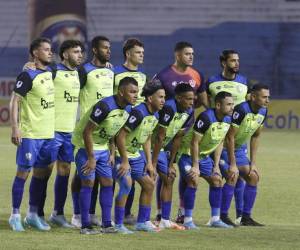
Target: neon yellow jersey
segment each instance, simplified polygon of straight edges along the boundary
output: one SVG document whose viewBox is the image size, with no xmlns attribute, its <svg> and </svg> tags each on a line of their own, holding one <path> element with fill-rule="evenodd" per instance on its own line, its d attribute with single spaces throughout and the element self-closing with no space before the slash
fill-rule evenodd
<svg viewBox="0 0 300 250">
<path fill-rule="evenodd" d="M 235 107 L 235 108 L 233 112 L 232 119 L 232 126 L 233 126 L 239 129 L 238 130 L 235 136 L 235 146 L 236 150 L 238 148 L 247 142 L 256 131 L 256 130 L 262 126 L 264 122 L 267 115 L 267 110 L 266 108 L 262 108 L 256 113 L 254 113 L 251 109 L 249 102 L 244 102 Z"/>
<path fill-rule="evenodd" d="M 145 103 L 142 103 L 135 107 L 134 107 L 127 121 L 124 126 L 130 132 L 126 138 L 126 145 L 127 153 L 129 158 L 135 158 L 140 156 L 139 150 L 140 152 L 142 146 L 153 132 L 158 122 L 158 114 L 157 112 L 153 114 L 148 110 Z"/>
<path fill-rule="evenodd" d="M 78 106 L 80 86 L 79 78 L 77 70 L 71 70 L 62 64 L 58 64 L 53 66 L 53 70 L 52 71 L 54 79 L 55 93 L 55 131 L 63 132 L 67 132 L 69 133 L 73 132 L 75 125 Z"/>
<path fill-rule="evenodd" d="M 105 67 L 98 67 L 89 62 L 85 64 L 78 69 L 80 80 L 80 118 L 96 103 L 103 98 L 113 95 L 114 74 L 113 70 Z"/>
<path fill-rule="evenodd" d="M 52 73 L 47 70 L 35 69 L 37 70 L 27 70 L 23 72 L 18 76 L 14 90 L 16 94 L 22 97 L 20 105 L 20 127 L 22 138 L 41 139 L 46 139 L 53 138 L 54 136 L 55 113 L 54 106 L 54 87 L 52 77 Z"/>
<path fill-rule="evenodd" d="M 123 65 L 119 66 L 116 66 L 114 69 L 115 74 L 114 87 L 114 94 L 117 94 L 117 92 L 120 80 L 126 77 L 131 77 L 135 79 L 138 83 L 138 90 L 139 88 L 138 98 L 136 104 L 137 105 L 143 102 L 144 101 L 144 97 L 141 96 L 142 89 L 144 86 L 147 80 L 147 76 L 140 70 L 130 70 Z"/>
<path fill-rule="evenodd" d="M 235 79 L 231 80 L 225 79 L 222 74 L 218 74 L 220 75 L 214 76 L 209 78 L 207 82 L 207 87 L 208 93 L 211 99 L 211 103 L 214 108 L 214 101 L 215 97 L 219 92 L 224 91 L 229 93 L 233 95 L 234 105 L 237 105 L 246 100 L 246 96 L 248 91 L 248 85 L 246 77 L 243 76 L 239 74 L 236 75 Z"/>
</svg>

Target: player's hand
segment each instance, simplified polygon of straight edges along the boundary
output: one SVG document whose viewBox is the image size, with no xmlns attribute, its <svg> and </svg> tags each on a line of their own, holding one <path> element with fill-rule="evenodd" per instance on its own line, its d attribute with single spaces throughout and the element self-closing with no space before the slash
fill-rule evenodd
<svg viewBox="0 0 300 250">
<path fill-rule="evenodd" d="M 151 179 L 155 180 L 156 176 L 156 170 L 153 166 L 153 164 L 149 163 L 147 163 L 145 167 L 145 168 L 149 175 Z"/>
<path fill-rule="evenodd" d="M 19 146 L 21 143 L 22 142 L 21 133 L 18 127 L 14 127 L 12 128 L 11 141 L 14 145 Z"/>
<path fill-rule="evenodd" d="M 110 154 L 110 155 L 108 162 L 108 166 L 109 164 L 112 168 L 115 164 L 115 154 Z"/>
<path fill-rule="evenodd" d="M 248 176 L 250 176 L 251 172 L 255 172 L 259 178 L 259 172 L 257 166 L 254 164 L 250 164 L 250 170 Z"/>
<path fill-rule="evenodd" d="M 118 177 L 122 177 L 126 175 L 128 172 L 130 168 L 129 162 L 127 160 L 126 162 L 122 162 L 119 166 L 118 171 L 117 169 L 118 175 Z"/>
<path fill-rule="evenodd" d="M 200 176 L 200 172 L 199 167 L 198 165 L 194 166 L 193 166 L 188 173 L 188 177 L 194 180 L 198 178 Z"/>
<path fill-rule="evenodd" d="M 229 169 L 228 170 L 228 178 L 231 179 L 235 179 L 233 178 L 238 177 L 239 173 L 238 169 L 236 165 L 230 165 Z"/>
<path fill-rule="evenodd" d="M 113 64 L 109 63 L 111 62 L 106 62 L 105 67 L 111 69 L 115 68 L 114 67 Z"/>
<path fill-rule="evenodd" d="M 96 162 L 95 158 L 89 158 L 86 163 L 83 167 L 81 171 L 82 171 L 83 175 L 87 176 L 88 175 L 96 168 Z"/>
<path fill-rule="evenodd" d="M 168 170 L 168 178 L 173 179 L 177 178 L 176 177 L 176 169 L 174 165 L 175 164 L 170 164 Z"/>
<path fill-rule="evenodd" d="M 217 175 L 222 176 L 221 173 L 220 168 L 215 166 L 213 168 L 213 175 Z"/>
<path fill-rule="evenodd" d="M 36 70 L 36 66 L 34 62 L 28 62 L 26 63 L 25 63 L 24 67 L 23 65 L 23 70 Z"/>
</svg>

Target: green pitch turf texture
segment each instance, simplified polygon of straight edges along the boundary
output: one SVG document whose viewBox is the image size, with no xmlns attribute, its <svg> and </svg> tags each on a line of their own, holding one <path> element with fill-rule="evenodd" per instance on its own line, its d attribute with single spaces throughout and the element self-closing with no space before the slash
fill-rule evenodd
<svg viewBox="0 0 300 250">
<path fill-rule="evenodd" d="M 1 127 L 0 132 L 0 212 L 0 249 L 12 249 L 16 250 L 35 249 L 73 249 L 102 249 L 136 249 L 140 250 L 153 249 L 300 249 L 300 186 L 299 182 L 300 172 L 300 135 L 299 131 L 291 132 L 266 132 L 262 134 L 257 161 L 261 176 L 257 200 L 252 216 L 258 221 L 267 224 L 263 228 L 241 227 L 227 230 L 219 229 L 212 229 L 205 226 L 210 214 L 208 199 L 208 186 L 202 179 L 198 190 L 194 218 L 196 222 L 201 227 L 200 231 L 177 231 L 167 230 L 157 233 L 144 233 L 138 232 L 130 236 L 116 234 L 112 235 L 80 235 L 78 230 L 65 230 L 53 226 L 51 232 L 39 232 L 29 228 L 23 233 L 12 232 L 7 221 L 10 215 L 11 197 L 11 185 L 15 172 L 15 148 L 9 141 L 9 129 Z M 45 211 L 48 217 L 53 206 L 53 187 L 54 173 L 48 185 L 48 194 Z M 29 180 L 26 185 L 21 209 L 23 218 L 27 208 Z M 69 192 L 65 210 L 66 217 L 70 220 L 72 212 L 71 197 Z M 174 188 L 173 209 L 172 214 L 174 219 L 177 208 L 177 184 Z M 133 212 L 137 215 L 137 196 L 136 198 Z M 155 217 L 155 202 L 153 201 L 152 217 Z M 96 214 L 100 214 L 99 204 L 97 204 Z M 234 218 L 234 209 L 231 209 L 231 218 Z"/>
</svg>

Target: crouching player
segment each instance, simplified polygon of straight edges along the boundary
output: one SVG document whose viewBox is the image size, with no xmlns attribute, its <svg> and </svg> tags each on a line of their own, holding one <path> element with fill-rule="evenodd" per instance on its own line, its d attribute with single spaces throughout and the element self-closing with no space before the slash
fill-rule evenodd
<svg viewBox="0 0 300 250">
<path fill-rule="evenodd" d="M 209 194 L 209 200 L 211 208 L 211 218 L 208 226 L 225 228 L 232 227 L 227 225 L 220 220 L 221 193 L 222 191 L 222 180 L 219 168 L 219 162 L 223 141 L 230 126 L 231 118 L 230 118 L 233 108 L 233 99 L 231 94 L 222 91 L 216 95 L 215 100 L 216 105 L 214 109 L 208 109 L 200 114 L 196 120 L 193 130 L 188 132 L 181 147 L 190 147 L 191 157 L 187 152 L 182 154 L 178 163 L 181 175 L 187 183 L 187 187 L 184 192 L 184 208 L 185 216 L 183 225 L 188 229 L 199 229 L 193 222 L 192 215 L 197 188 L 199 180 L 199 176 L 203 177 L 210 185 Z"/>
<path fill-rule="evenodd" d="M 116 158 L 115 175 L 117 181 L 120 187 L 115 202 L 115 224 L 119 232 L 126 234 L 133 233 L 129 230 L 123 224 L 126 200 L 131 188 L 132 179 L 136 181 L 141 185 L 141 192 L 139 202 L 139 207 L 136 230 L 141 231 L 154 232 L 157 230 L 150 221 L 152 195 L 154 188 L 154 169 L 152 165 L 151 152 L 151 136 L 158 122 L 158 111 L 163 108 L 165 101 L 165 92 L 162 86 L 159 82 L 150 82 L 145 85 L 142 91 L 142 95 L 147 100 L 135 107 L 133 109 L 125 125 L 120 131 L 116 139 L 117 146 L 120 156 Z M 144 151 L 140 152 L 142 146 Z"/>
<path fill-rule="evenodd" d="M 112 169 L 114 154 L 114 147 L 109 148 L 110 142 L 120 129 L 125 123 L 129 115 L 131 109 L 131 105 L 135 104 L 138 92 L 138 85 L 135 79 L 130 77 L 126 77 L 120 81 L 117 95 L 107 97 L 96 103 L 83 117 L 76 126 L 72 140 L 76 148 L 75 162 L 81 181 L 81 186 L 79 198 L 80 200 L 81 220 L 82 226 L 80 233 L 84 234 L 95 234 L 100 232 L 93 229 L 91 225 L 89 214 L 91 199 L 91 195 L 94 184 L 95 176 L 100 183 L 100 204 L 102 211 L 102 226 L 104 232 L 116 232 L 111 223 L 111 212 L 113 197 L 113 188 Z"/>
<path fill-rule="evenodd" d="M 260 135 L 263 124 L 267 114 L 267 106 L 269 102 L 269 87 L 262 84 L 257 84 L 252 87 L 250 97 L 250 101 L 244 102 L 236 106 L 235 106 L 232 117 L 232 123 L 226 138 L 226 150 L 223 151 L 222 155 L 221 168 L 222 172 L 230 178 L 235 172 L 239 171 L 239 174 L 245 179 L 246 183 L 243 197 L 244 201 L 243 212 L 241 220 L 241 225 L 248 226 L 264 226 L 251 218 L 251 213 L 255 200 L 257 192 L 257 186 L 259 179 L 259 173 L 256 164 L 256 159 L 258 144 L 258 139 Z M 222 217 L 228 218 L 228 213 L 235 186 L 227 185 L 226 195 L 223 195 L 222 208 Z M 247 156 L 247 150 L 246 143 L 250 140 L 250 162 Z"/>
<path fill-rule="evenodd" d="M 159 197 L 156 199 L 162 203 L 160 204 L 161 210 L 161 219 L 159 225 L 160 228 L 171 228 L 179 230 L 184 230 L 185 228 L 176 224 L 170 220 L 171 207 L 172 201 L 172 193 L 173 185 L 176 175 L 176 169 L 174 166 L 174 161 L 185 129 L 188 123 L 187 121 L 192 120 L 194 115 L 192 107 L 194 99 L 194 90 L 188 83 L 180 83 L 175 88 L 175 97 L 168 100 L 163 108 L 159 113 L 159 123 L 155 131 L 153 138 L 153 165 L 157 170 L 159 174 L 162 187 L 160 190 Z M 167 151 L 166 147 L 169 143 L 173 140 L 170 147 L 170 151 Z"/>
</svg>

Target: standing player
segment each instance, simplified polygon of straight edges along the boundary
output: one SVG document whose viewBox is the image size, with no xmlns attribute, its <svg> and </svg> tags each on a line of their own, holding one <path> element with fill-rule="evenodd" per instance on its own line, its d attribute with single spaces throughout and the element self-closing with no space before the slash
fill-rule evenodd
<svg viewBox="0 0 300 250">
<path fill-rule="evenodd" d="M 214 106 L 214 97 L 221 91 L 225 91 L 231 93 L 233 97 L 235 106 L 246 100 L 248 91 L 248 85 L 247 78 L 240 74 L 239 73 L 239 55 L 237 51 L 233 50 L 224 50 L 220 56 L 220 63 L 223 70 L 220 74 L 213 76 L 209 78 L 206 85 L 208 94 L 210 98 L 210 103 L 213 108 Z M 233 191 L 232 187 L 235 187 L 234 192 L 235 197 L 236 213 L 236 222 L 238 225 L 242 214 L 243 204 L 243 195 L 245 183 L 242 179 L 235 175 L 231 175 L 233 178 L 226 178 L 229 176 L 225 174 L 226 183 L 223 188 L 222 194 L 224 202 L 225 202 L 227 196 Z M 237 225 L 231 221 L 231 220 L 226 213 L 223 213 L 223 206 L 222 204 L 221 213 L 221 217 L 224 222 L 235 227 Z M 221 163 L 223 162 L 221 159 Z"/>
<path fill-rule="evenodd" d="M 190 43 L 183 41 L 176 43 L 174 50 L 174 54 L 175 62 L 171 65 L 168 66 L 158 73 L 154 78 L 159 79 L 162 83 L 166 92 L 167 99 L 174 98 L 175 94 L 174 90 L 177 84 L 184 82 L 188 83 L 193 87 L 195 94 L 196 92 L 195 108 L 200 107 L 202 104 L 205 108 L 208 107 L 208 102 L 205 84 L 204 83 L 204 76 L 197 70 L 193 67 L 194 55 L 194 51 L 193 47 Z M 183 223 L 183 195 L 185 183 L 181 180 L 179 180 L 179 185 L 180 207 L 178 214 L 177 223 Z M 157 219 L 159 220 L 161 216 L 160 213 L 160 198 L 159 200 L 161 186 L 161 182 L 160 177 L 157 181 L 157 187 L 156 191 L 158 212 Z"/>
<path fill-rule="evenodd" d="M 54 209 L 49 220 L 56 225 L 64 227 L 69 227 L 71 226 L 66 220 L 64 216 L 64 207 L 67 196 L 68 186 L 68 181 L 70 173 L 71 162 L 74 161 L 73 152 L 73 147 L 71 141 L 72 133 L 74 129 L 76 119 L 79 97 L 80 84 L 77 69 L 76 69 L 82 62 L 83 45 L 80 41 L 74 40 L 66 40 L 61 45 L 59 54 L 62 61 L 61 63 L 51 66 L 55 90 L 55 135 L 54 144 L 52 149 L 56 163 L 57 171 L 54 188 Z"/>
<path fill-rule="evenodd" d="M 222 153 L 222 157 L 225 161 L 227 163 L 221 166 L 224 170 L 233 169 L 227 174 L 232 175 L 236 173 L 238 167 L 239 174 L 243 177 L 246 182 L 243 198 L 244 203 L 241 221 L 241 225 L 248 226 L 264 226 L 251 218 L 251 214 L 257 192 L 257 186 L 259 179 L 259 173 L 256 164 L 256 160 L 258 144 L 258 140 L 267 114 L 267 106 L 269 102 L 269 90 L 268 86 L 261 84 L 257 84 L 252 87 L 250 97 L 250 101 L 244 102 L 236 106 L 235 106 L 232 117 L 232 123 L 227 136 L 226 143 L 227 154 L 226 150 Z M 233 192 L 228 192 L 232 195 L 227 195 L 224 207 L 227 207 L 227 210 L 223 211 L 227 216 L 230 203 L 232 198 Z M 250 162 L 247 156 L 247 151 L 246 144 L 250 138 Z"/>
<path fill-rule="evenodd" d="M 117 90 L 120 80 L 125 77 L 131 77 L 135 78 L 138 83 L 139 91 L 137 105 L 144 101 L 144 99 L 141 95 L 142 89 L 146 83 L 147 77 L 145 73 L 141 70 L 139 66 L 143 63 L 144 59 L 144 47 L 143 43 L 139 40 L 135 38 L 130 38 L 125 41 L 123 48 L 123 54 L 125 61 L 123 65 L 117 66 L 114 69 L 115 74 L 114 85 L 114 93 Z M 132 213 L 131 215 L 131 209 L 134 199 L 135 188 L 135 184 L 133 181 L 132 185 L 131 190 L 128 196 L 125 208 L 125 221 L 124 219 L 125 224 L 134 224 L 135 219 Z"/>
<path fill-rule="evenodd" d="M 36 69 L 23 71 L 18 77 L 11 100 L 10 106 L 12 130 L 12 143 L 18 146 L 17 151 L 17 163 L 18 167 L 12 188 L 12 213 L 9 220 L 10 225 L 14 231 L 24 231 L 21 221 L 20 211 L 19 210 L 21 203 L 24 189 L 24 185 L 31 169 L 33 166 L 33 173 L 30 185 L 29 194 L 29 209 L 24 222 L 32 227 L 45 231 L 50 229 L 50 227 L 44 226 L 37 214 L 39 205 L 41 201 L 45 184 L 49 171 L 48 166 L 52 161 L 52 151 L 55 119 L 54 114 L 54 87 L 51 72 L 47 70 L 47 66 L 51 63 L 52 58 L 51 45 L 50 39 L 42 38 L 37 38 L 30 44 L 30 53 L 33 59 Z"/>
<path fill-rule="evenodd" d="M 120 128 L 124 125 L 129 115 L 131 107 L 130 105 L 134 105 L 137 98 L 138 90 L 137 83 L 134 78 L 126 77 L 120 81 L 117 95 L 104 98 L 96 104 L 87 112 L 76 126 L 72 141 L 76 148 L 76 153 L 75 160 L 78 172 L 81 179 L 80 199 L 81 221 L 82 225 L 81 234 L 94 234 L 98 232 L 92 229 L 89 213 L 92 189 L 94 185 L 95 176 L 101 186 L 99 199 L 102 210 L 102 224 L 104 232 L 116 232 L 112 226 L 111 221 L 111 211 L 113 199 L 113 190 L 112 167 L 113 161 L 110 161 L 110 155 L 114 155 L 114 148 L 110 152 L 109 143 L 118 132 Z"/>
<path fill-rule="evenodd" d="M 110 47 L 111 47 L 109 39 L 103 36 L 95 36 L 92 41 L 92 49 L 93 57 L 91 61 L 82 65 L 78 70 L 80 81 L 80 118 L 82 118 L 89 109 L 102 98 L 110 96 L 113 94 L 114 73 L 112 69 L 107 67 L 106 66 L 110 59 L 111 51 Z M 79 200 L 80 180 L 76 174 L 72 182 L 72 193 L 74 213 L 72 219 L 72 224 L 77 227 L 81 227 L 80 218 Z M 98 193 L 98 182 L 95 182 L 95 186 L 92 193 L 90 212 L 90 216 L 93 223 L 100 226 L 100 223 L 95 214 L 95 209 Z"/>
<path fill-rule="evenodd" d="M 125 227 L 123 223 L 125 208 L 124 209 L 128 193 L 130 192 L 132 180 L 136 181 L 140 184 L 141 188 L 138 217 L 137 219 L 136 230 L 151 232 L 156 231 L 151 222 L 150 221 L 152 194 L 154 189 L 154 171 L 151 156 L 151 136 L 158 122 L 158 111 L 162 109 L 165 102 L 165 91 L 160 83 L 150 82 L 144 86 L 142 93 L 146 100 L 142 103 L 135 107 L 133 109 L 126 123 L 118 135 L 116 141 L 120 157 L 116 157 L 115 176 L 120 187 L 115 202 L 115 221 L 117 229 L 123 234 L 133 233 Z M 140 152 L 142 145 L 144 150 Z"/>
<path fill-rule="evenodd" d="M 165 105 L 159 113 L 159 121 L 158 126 L 153 136 L 153 165 L 157 170 L 162 181 L 162 186 L 160 195 L 162 214 L 161 220 L 159 226 L 161 228 L 172 228 L 180 230 L 185 228 L 170 221 L 170 217 L 172 200 L 172 195 L 173 185 L 176 174 L 176 169 L 174 166 L 175 158 L 185 129 L 188 124 L 188 119 L 193 119 L 194 114 L 192 109 L 194 100 L 194 92 L 192 87 L 186 83 L 180 83 L 175 88 L 175 98 L 172 98 L 166 101 Z M 167 149 L 166 146 L 171 142 L 169 141 L 173 140 L 171 147 Z"/>
<path fill-rule="evenodd" d="M 185 213 L 184 222 L 184 226 L 188 229 L 197 229 L 192 220 L 192 215 L 197 187 L 199 181 L 198 179 L 199 175 L 205 179 L 210 186 L 209 191 L 209 200 L 211 208 L 211 217 L 209 226 L 213 227 L 228 228 L 233 227 L 223 223 L 220 219 L 221 194 L 222 190 L 222 180 L 219 168 L 219 161 L 224 139 L 230 125 L 231 120 L 229 115 L 232 115 L 233 105 L 233 99 L 230 93 L 224 92 L 219 92 L 215 98 L 216 105 L 215 109 L 208 109 L 200 114 L 196 120 L 193 132 L 191 131 L 185 138 L 181 152 L 182 153 L 178 163 L 180 170 L 180 172 L 187 184 L 187 186 L 184 192 L 184 209 Z M 184 148 L 190 146 L 191 158 L 187 149 Z"/>
</svg>

